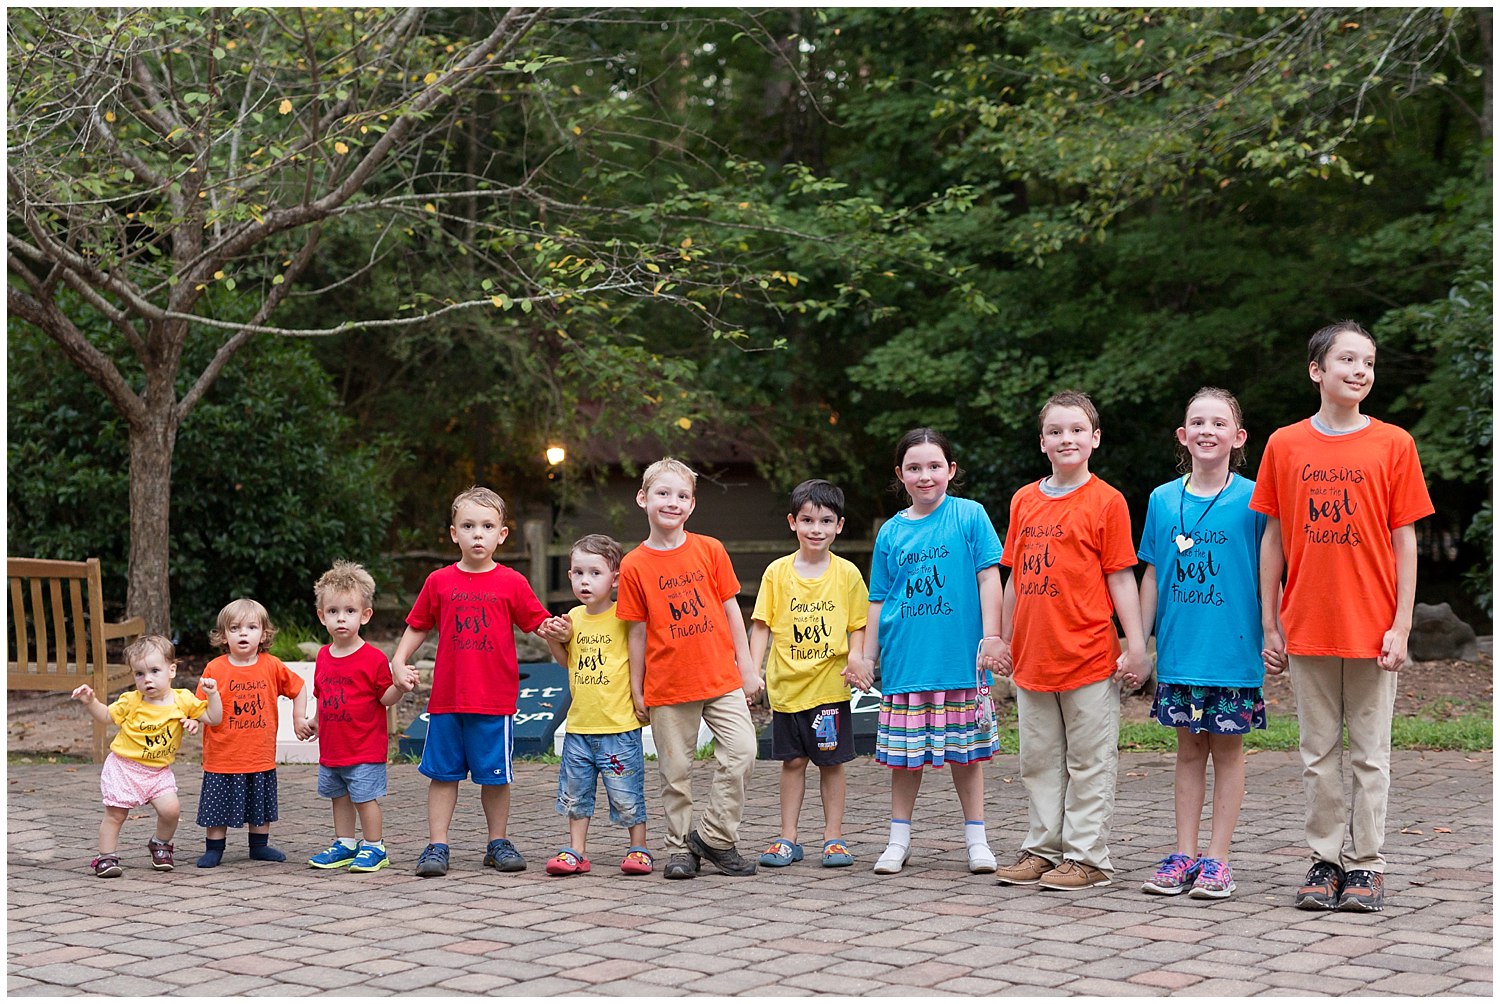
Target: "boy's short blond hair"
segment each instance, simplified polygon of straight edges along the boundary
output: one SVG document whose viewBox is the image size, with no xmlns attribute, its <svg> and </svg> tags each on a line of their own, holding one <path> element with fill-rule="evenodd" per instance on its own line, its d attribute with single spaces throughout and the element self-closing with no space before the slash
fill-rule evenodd
<svg viewBox="0 0 1500 1004">
<path fill-rule="evenodd" d="M 454 497 L 451 508 L 450 521 L 456 522 L 457 513 L 460 506 L 465 503 L 473 503 L 478 505 L 495 509 L 499 515 L 502 525 L 507 517 L 505 503 L 499 495 L 490 488 L 479 486 L 472 486 Z"/>
<path fill-rule="evenodd" d="M 159 653 L 170 666 L 175 664 L 175 647 L 169 639 L 159 634 L 141 636 L 124 648 L 123 657 L 126 664 L 134 669 L 138 662 L 145 660 L 153 653 Z"/>
<path fill-rule="evenodd" d="M 216 627 L 209 632 L 210 643 L 217 647 L 227 647 L 227 631 L 231 624 L 239 623 L 252 618 L 257 619 L 263 628 L 263 634 L 260 644 L 260 652 L 269 650 L 277 632 L 265 607 L 257 601 L 247 597 L 242 597 L 232 601 L 220 610 L 216 620 Z"/>
<path fill-rule="evenodd" d="M 339 559 L 315 583 L 315 600 L 319 608 L 334 594 L 356 593 L 361 599 L 362 607 L 367 609 L 372 606 L 376 587 L 372 575 L 360 564 Z"/>
<path fill-rule="evenodd" d="M 695 495 L 697 475 L 695 471 L 686 464 L 681 461 L 671 457 L 665 457 L 648 466 L 643 473 L 641 491 L 648 491 L 653 482 L 668 474 L 675 474 L 685 479 Z"/>
</svg>

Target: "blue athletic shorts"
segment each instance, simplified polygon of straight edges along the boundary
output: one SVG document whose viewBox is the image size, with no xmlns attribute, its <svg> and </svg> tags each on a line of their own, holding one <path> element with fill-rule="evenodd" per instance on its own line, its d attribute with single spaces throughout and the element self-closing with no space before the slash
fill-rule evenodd
<svg viewBox="0 0 1500 1004">
<path fill-rule="evenodd" d="M 610 820 L 617 825 L 628 827 L 646 822 L 646 809 L 644 792 L 644 760 L 641 729 L 615 734 L 565 733 L 562 750 L 556 811 L 573 819 L 592 818 L 595 809 L 598 778 L 602 779 L 609 805 Z"/>
<path fill-rule="evenodd" d="M 470 777 L 476 784 L 487 785 L 509 784 L 512 778 L 513 732 L 513 716 L 464 713 L 442 713 L 429 715 L 428 731 L 419 768 L 420 773 L 435 781 L 454 782 Z"/>
<path fill-rule="evenodd" d="M 387 795 L 387 772 L 385 763 L 365 763 L 337 767 L 319 766 L 317 793 L 319 797 L 332 799 L 347 796 L 355 803 L 365 803 Z"/>
</svg>

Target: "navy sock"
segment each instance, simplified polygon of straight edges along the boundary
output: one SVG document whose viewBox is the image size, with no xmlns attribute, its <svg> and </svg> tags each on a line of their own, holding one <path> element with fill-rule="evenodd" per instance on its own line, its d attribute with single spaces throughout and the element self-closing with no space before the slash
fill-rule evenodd
<svg viewBox="0 0 1500 1004">
<path fill-rule="evenodd" d="M 227 842 L 226 838 L 213 839 L 206 837 L 206 853 L 197 860 L 197 867 L 204 868 L 216 867 L 220 864 Z"/>
<path fill-rule="evenodd" d="M 273 861 L 280 862 L 286 860 L 284 853 L 269 845 L 269 834 L 250 832 L 249 837 L 249 858 L 256 860 Z"/>
</svg>

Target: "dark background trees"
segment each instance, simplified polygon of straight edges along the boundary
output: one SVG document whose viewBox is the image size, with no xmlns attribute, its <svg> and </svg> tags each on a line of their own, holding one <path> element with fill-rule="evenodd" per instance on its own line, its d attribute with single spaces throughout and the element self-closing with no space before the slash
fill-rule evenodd
<svg viewBox="0 0 1500 1004">
<path fill-rule="evenodd" d="M 12 153 L 56 156 L 48 199 L 12 166 L 11 313 L 43 329 L 63 318 L 81 331 L 156 324 L 109 283 L 144 262 L 160 284 L 189 267 L 206 290 L 171 317 L 185 345 L 245 346 L 301 330 L 349 423 L 328 445 L 385 444 L 379 476 L 392 517 L 376 520 L 386 546 L 442 541 L 442 499 L 474 479 L 544 503 L 544 441 L 688 444 L 707 427 L 752 444 L 763 473 L 784 487 L 814 473 L 845 481 L 858 526 L 895 505 L 885 491 L 890 443 L 910 424 L 937 424 L 954 437 L 971 492 L 1002 522 L 1010 491 L 1041 473 L 1033 438 L 1036 407 L 1064 384 L 1088 389 L 1104 413 L 1098 470 L 1137 503 L 1170 472 L 1171 434 L 1187 396 L 1204 382 L 1232 388 L 1245 406 L 1253 463 L 1267 434 L 1316 406 L 1303 361 L 1306 335 L 1333 318 L 1356 317 L 1377 333 L 1382 357 L 1370 411 L 1414 429 L 1441 509 L 1424 539 L 1459 558 L 1423 564 L 1423 594 L 1456 598 L 1471 617 L 1486 591 L 1439 581 L 1445 568 L 1472 568 L 1489 581 L 1491 160 L 1490 15 L 1486 10 L 791 10 L 702 12 L 621 9 L 519 13 L 435 10 L 354 25 L 349 14 L 300 12 L 166 25 L 161 14 L 128 15 L 132 52 L 174 83 L 162 101 L 184 120 L 222 124 L 196 154 L 224 176 L 215 199 L 235 202 L 234 226 L 253 228 L 267 206 L 329 208 L 225 268 L 162 255 L 192 214 L 92 139 L 106 124 L 184 174 L 196 161 L 124 95 L 125 77 L 94 101 L 42 85 L 80 51 L 51 15 L 17 19 L 10 32 Z M 38 477 L 17 452 L 55 432 L 32 426 L 45 395 L 25 374 L 60 363 L 36 345 L 11 357 L 11 493 Z M 321 202 L 404 114 L 410 131 L 340 204 Z M 248 86 L 187 81 L 252 42 L 259 48 Z M 173 500 L 173 567 L 201 565 L 212 546 L 185 533 Z M 88 457 L 101 414 L 80 409 L 64 440 Z M 46 235 L 78 253 L 95 246 L 119 264 L 40 257 Z M 52 314 L 28 309 L 69 281 L 93 291 Z M 287 472 L 304 506 L 325 505 L 332 489 Z M 436 93 L 437 80 L 477 52 L 485 69 Z M 97 34 L 113 22 L 88 10 L 64 19 L 69 32 Z M 110 346 L 87 334 L 131 384 L 123 333 Z M 188 387 L 179 373 L 178 418 L 189 429 Z M 264 173 L 243 167 L 263 144 Z M 196 475 L 174 466 L 175 492 Z M 400 38 L 377 56 L 370 38 Z"/>
</svg>

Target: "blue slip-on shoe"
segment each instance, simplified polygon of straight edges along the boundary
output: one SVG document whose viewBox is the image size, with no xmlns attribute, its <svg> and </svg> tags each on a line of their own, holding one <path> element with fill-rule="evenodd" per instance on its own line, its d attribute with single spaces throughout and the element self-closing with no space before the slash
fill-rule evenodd
<svg viewBox="0 0 1500 1004">
<path fill-rule="evenodd" d="M 842 839 L 832 839 L 824 842 L 821 863 L 823 867 L 844 867 L 851 866 L 854 862 L 854 857 L 848 850 L 847 846 Z"/>
<path fill-rule="evenodd" d="M 785 867 L 804 858 L 803 848 L 797 843 L 778 837 L 768 847 L 759 857 L 760 864 L 769 867 Z"/>
</svg>

